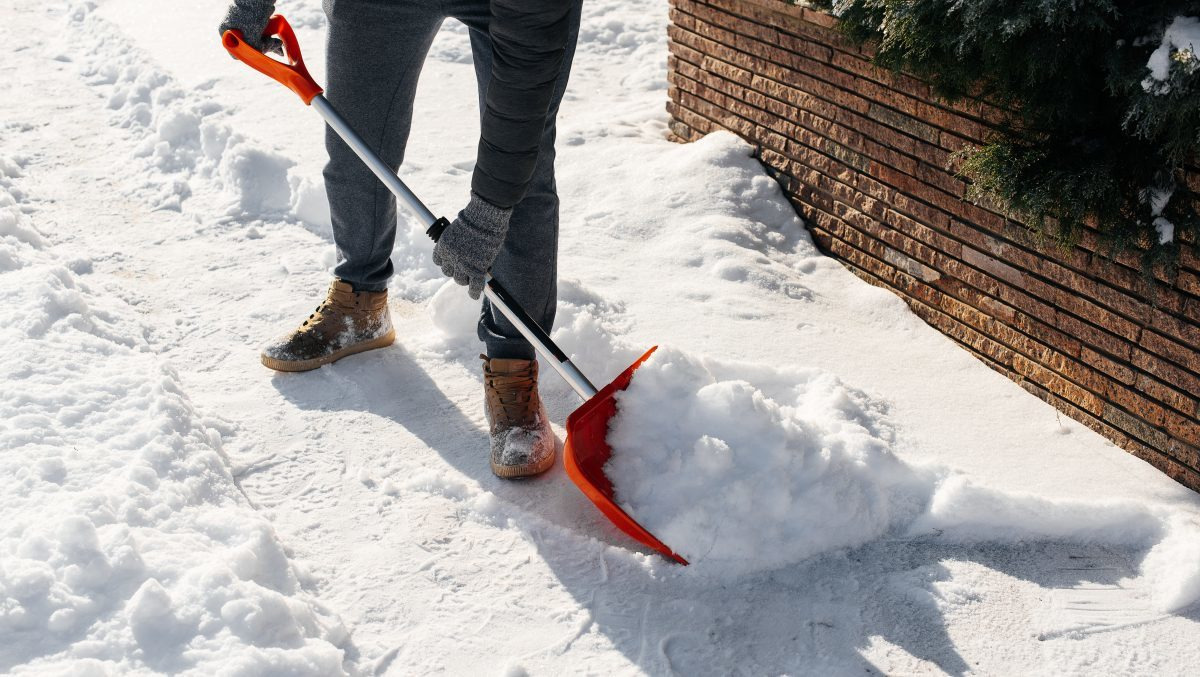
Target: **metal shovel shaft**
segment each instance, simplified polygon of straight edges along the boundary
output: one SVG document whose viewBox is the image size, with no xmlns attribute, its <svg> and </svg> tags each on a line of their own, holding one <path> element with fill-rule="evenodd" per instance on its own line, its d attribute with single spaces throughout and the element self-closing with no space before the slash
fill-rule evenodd
<svg viewBox="0 0 1200 677">
<path fill-rule="evenodd" d="M 582 399 L 588 400 L 599 391 L 586 377 L 501 285 L 489 275 L 484 290 L 484 295 L 518 330 L 534 347 L 537 352 L 551 365 Z M 311 105 L 396 197 L 429 229 L 429 234 L 436 240 L 442 230 L 433 228 L 441 220 L 433 214 L 396 174 L 366 143 L 348 124 L 324 97 L 318 94 L 312 98 Z"/>
<path fill-rule="evenodd" d="M 395 173 L 366 143 L 348 124 L 322 95 L 316 95 L 309 104 L 319 113 L 326 122 L 351 148 L 358 156 L 388 188 L 392 192 L 428 227 L 437 221 L 436 217 Z"/>
</svg>

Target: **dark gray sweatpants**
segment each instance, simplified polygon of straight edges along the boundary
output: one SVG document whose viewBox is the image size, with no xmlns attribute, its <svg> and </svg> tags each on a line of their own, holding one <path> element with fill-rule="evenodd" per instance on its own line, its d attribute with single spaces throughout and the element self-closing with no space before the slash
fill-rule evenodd
<svg viewBox="0 0 1200 677">
<path fill-rule="evenodd" d="M 492 69 L 492 49 L 488 29 L 491 17 L 489 0 L 324 0 L 329 23 L 326 98 L 394 170 L 401 166 L 410 129 L 415 93 L 421 68 L 435 36 L 446 17 L 460 20 L 469 28 L 480 99 L 484 99 Z M 514 209 L 505 243 L 491 271 L 523 307 L 548 332 L 555 315 L 559 205 L 554 175 L 555 118 L 566 87 L 577 35 L 582 0 L 562 0 L 572 3 L 571 34 L 544 130 L 536 168 L 527 192 Z M 394 197 L 333 131 L 327 129 L 326 142 L 329 160 L 324 172 L 339 260 L 334 274 L 360 290 L 384 290 L 394 270 L 390 258 L 395 239 L 396 206 Z M 532 359 L 534 351 L 512 324 L 484 300 L 478 331 L 490 357 Z"/>
</svg>

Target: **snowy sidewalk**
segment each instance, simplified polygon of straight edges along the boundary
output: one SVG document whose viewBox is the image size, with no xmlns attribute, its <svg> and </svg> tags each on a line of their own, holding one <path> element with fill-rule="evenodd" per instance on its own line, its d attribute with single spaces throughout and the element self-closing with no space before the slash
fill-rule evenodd
<svg viewBox="0 0 1200 677">
<path fill-rule="evenodd" d="M 223 3 L 196 3 L 159 17 L 133 0 L 0 9 L 1 77 L 24 96 L 0 101 L 0 164 L 5 170 L 0 220 L 0 293 L 50 329 L 5 323 L 0 435 L 5 452 L 4 613 L 46 603 L 0 629 L 0 670 L 94 655 L 112 672 L 168 670 L 256 669 L 236 657 L 325 656 L 345 651 L 345 670 L 366 673 L 775 673 L 1186 674 L 1198 660 L 1200 554 L 1168 536 L 1200 521 L 1200 499 L 992 372 L 911 315 L 897 298 L 867 285 L 816 252 L 787 203 L 741 142 L 722 134 L 686 147 L 664 141 L 665 2 L 588 0 L 580 53 L 559 129 L 563 278 L 556 338 L 599 383 L 654 343 L 672 346 L 778 396 L 823 369 L 864 397 L 890 437 L 885 453 L 955 483 L 939 485 L 915 532 L 890 529 L 779 569 L 735 576 L 676 567 L 637 550 L 599 516 L 559 469 L 520 485 L 498 481 L 488 471 L 471 303 L 439 278 L 419 229 L 402 226 L 392 290 L 398 345 L 303 375 L 272 375 L 257 363 L 257 346 L 310 312 L 326 285 L 333 255 L 320 181 L 321 129 L 317 116 L 222 54 L 212 29 Z M 466 194 L 478 122 L 465 32 L 448 24 L 425 71 L 405 176 L 436 210 L 449 213 Z M 170 607 L 179 619 L 223 596 L 257 603 L 280 596 L 299 629 L 281 638 L 279 616 L 235 614 L 165 642 L 139 635 L 136 622 Z M 227 566 L 235 575 L 226 586 L 198 587 L 142 549 L 143 569 L 123 570 L 115 548 L 141 529 L 150 544 L 201 533 L 191 567 Z M 96 492 L 121 496 L 150 481 L 139 460 L 162 444 L 167 450 L 142 510 L 185 505 L 156 521 L 119 511 L 102 521 L 79 502 Z M 285 4 L 319 80 L 323 18 L 315 0 Z M 91 519 L 115 585 L 102 589 L 77 577 L 91 537 L 80 516 Z M 560 423 L 577 400 L 547 371 L 547 405 Z M 69 598 L 79 611 L 53 618 L 49 601 Z M 25 589 L 12 582 L 17 559 L 32 570 Z M 37 405 L 42 418 L 16 418 L 8 412 Z M 73 346 L 104 345 L 84 358 Z M 89 401 L 93 417 L 69 414 Z M 328 674 L 314 657 L 309 674 Z"/>
</svg>

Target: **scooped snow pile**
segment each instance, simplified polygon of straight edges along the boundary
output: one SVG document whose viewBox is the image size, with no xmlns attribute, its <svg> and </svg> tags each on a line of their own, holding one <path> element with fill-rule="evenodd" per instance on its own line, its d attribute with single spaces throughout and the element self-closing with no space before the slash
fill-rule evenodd
<svg viewBox="0 0 1200 677">
<path fill-rule="evenodd" d="M 824 371 L 783 372 L 764 386 L 720 375 L 723 369 L 674 349 L 660 348 L 638 371 L 629 388 L 617 396 L 619 414 L 613 421 L 608 439 L 615 452 L 605 470 L 616 486 L 618 503 L 649 530 L 692 563 L 729 575 L 783 566 L 829 550 L 861 544 L 881 536 L 896 523 L 912 519 L 922 508 L 933 481 L 900 461 L 889 450 L 893 436 L 883 410 Z"/>
<path fill-rule="evenodd" d="M 933 539 L 953 544 L 1045 542 L 1100 544 L 1145 551 L 1140 570 L 1155 608 L 1170 613 L 1200 600 L 1200 523 L 1162 508 L 1125 501 L 1065 501 L 977 486 L 959 474 L 907 465 L 891 452 L 899 445 L 883 407 L 821 370 L 773 369 L 750 364 L 728 365 L 661 347 L 637 372 L 629 387 L 616 395 L 618 412 L 607 436 L 614 453 L 605 469 L 615 488 L 618 503 L 643 526 L 695 566 L 722 577 L 778 568 L 832 550 L 864 544 L 888 534 L 907 539 Z"/>
<path fill-rule="evenodd" d="M 12 183 L 21 170 L 14 162 L 0 159 L 0 294 L 5 300 L 6 319 L 0 326 L 0 482 L 0 635 L 0 672 L 31 674 L 111 674 L 148 671 L 199 674 L 342 674 L 344 628 L 301 589 L 301 580 L 269 523 L 249 506 L 226 469 L 220 446 L 229 425 L 199 415 L 182 391 L 177 374 L 159 362 L 146 338 L 149 332 L 132 308 L 98 293 L 54 257 L 46 240 L 20 209 L 24 198 Z"/>
</svg>

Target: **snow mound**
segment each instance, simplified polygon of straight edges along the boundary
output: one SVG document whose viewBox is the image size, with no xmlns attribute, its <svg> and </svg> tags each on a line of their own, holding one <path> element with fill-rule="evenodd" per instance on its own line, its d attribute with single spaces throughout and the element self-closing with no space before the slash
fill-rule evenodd
<svg viewBox="0 0 1200 677">
<path fill-rule="evenodd" d="M 0 272 L 15 270 L 27 265 L 20 252 L 25 248 L 41 249 L 45 247 L 45 238 L 25 218 L 18 205 L 18 198 L 22 195 L 13 180 L 22 174 L 17 162 L 0 156 Z"/>
<path fill-rule="evenodd" d="M 956 542 L 1013 542 L 1023 540 L 1070 540 L 1111 544 L 1148 546 L 1163 533 L 1163 524 L 1157 515 L 1127 502 L 1067 502 L 1050 500 L 1033 495 L 1015 494 L 978 486 L 961 476 L 952 476 L 942 482 L 924 514 L 910 526 L 910 533 L 935 532 Z"/>
<path fill-rule="evenodd" d="M 1200 600 L 1200 524 L 1193 519 L 1177 516 L 1165 518 L 1165 536 L 1151 548 L 1141 563 L 1141 574 L 1151 582 L 1152 600 L 1155 607 L 1165 612 L 1173 612 L 1188 608 Z"/>
<path fill-rule="evenodd" d="M 342 674 L 344 627 L 302 590 L 300 580 L 269 523 L 252 509 L 227 471 L 221 445 L 229 426 L 197 413 L 182 390 L 179 377 L 157 359 L 146 339 L 148 332 L 133 309 L 93 290 L 56 259 L 20 210 L 9 178 L 0 182 L 0 266 L 0 289 L 9 319 L 0 326 L 0 340 L 6 354 L 0 368 L 0 511 L 5 517 L 0 544 L 0 673 L 110 674 L 146 671 L 199 674 Z"/>
<path fill-rule="evenodd" d="M 608 438 L 615 452 L 606 469 L 616 488 L 618 500 L 632 516 L 692 563 L 726 574 L 742 574 L 796 562 L 821 552 L 865 543 L 882 535 L 901 517 L 913 518 L 933 482 L 899 461 L 889 449 L 893 436 L 884 412 L 862 394 L 851 390 L 830 375 L 817 371 L 783 373 L 766 388 L 716 373 L 703 361 L 674 349 L 660 348 L 640 369 L 628 389 L 617 395 L 618 411 Z"/>
<path fill-rule="evenodd" d="M 480 314 L 480 301 L 471 299 L 465 288 L 451 280 L 446 279 L 429 302 L 427 310 L 436 328 L 448 337 L 469 348 L 473 339 Z"/>
<path fill-rule="evenodd" d="M 267 214 L 285 211 L 292 205 L 292 197 L 288 177 L 288 169 L 293 165 L 291 161 L 277 154 L 253 147 L 247 143 L 236 143 L 221 155 L 220 177 L 230 197 L 240 212 L 247 214 Z"/>
<path fill-rule="evenodd" d="M 586 175 L 586 191 L 570 196 L 579 204 L 583 223 L 574 227 L 604 235 L 588 241 L 610 239 L 615 243 L 596 256 L 627 257 L 621 243 L 642 253 L 640 258 L 687 274 L 657 276 L 653 282 L 665 290 L 694 300 L 702 307 L 737 297 L 737 307 L 730 312 L 735 319 L 752 318 L 776 311 L 779 303 L 814 300 L 812 272 L 837 263 L 820 254 L 777 181 L 765 174 L 752 146 L 730 132 L 716 132 L 689 144 L 640 148 L 632 141 L 634 159 L 618 154 L 593 158 L 589 167 L 574 169 Z M 637 164 L 636 182 L 630 180 L 629 166 Z M 887 299 L 888 293 L 873 288 L 880 298 Z"/>
<path fill-rule="evenodd" d="M 332 218 L 323 179 L 314 180 L 309 178 L 292 175 L 288 178 L 291 194 L 290 211 L 295 216 L 311 231 L 327 240 L 332 241 Z"/>
<path fill-rule="evenodd" d="M 426 233 L 427 226 L 419 222 L 402 208 L 398 216 L 396 239 L 391 259 L 396 273 L 388 282 L 389 293 L 395 297 L 415 302 L 423 302 L 428 300 L 444 286 L 447 278 L 432 261 L 433 242 Z"/>
<path fill-rule="evenodd" d="M 617 410 L 607 438 L 614 452 L 605 469 L 623 509 L 704 574 L 731 577 L 780 568 L 825 552 L 862 545 L 885 536 L 901 539 L 931 539 L 954 544 L 1060 542 L 1119 546 L 1146 551 L 1139 571 L 1157 609 L 1169 613 L 1200 601 L 1200 523 L 1162 507 L 1123 501 L 1064 501 L 982 487 L 944 469 L 908 466 L 892 451 L 901 445 L 883 406 L 822 370 L 776 369 L 752 364 L 725 364 L 662 347 L 639 368 L 629 387 L 616 395 Z"/>
<path fill-rule="evenodd" d="M 183 202 L 192 195 L 191 183 L 197 178 L 212 179 L 219 190 L 216 200 L 224 203 L 229 216 L 255 217 L 293 212 L 292 216 L 321 228 L 322 207 L 299 181 L 288 174 L 294 163 L 279 153 L 256 145 L 221 121 L 226 111 L 212 99 L 186 91 L 170 74 L 154 66 L 148 55 L 131 44 L 116 27 L 95 13 L 95 2 L 72 2 L 68 18 L 76 44 L 70 53 L 83 55 L 78 66 L 83 80 L 107 93 L 107 106 L 113 113 L 112 124 L 127 129 L 139 142 L 133 156 L 141 160 L 144 198 L 159 209 L 182 210 Z M 293 195 L 293 188 L 306 190 L 305 194 Z"/>
<path fill-rule="evenodd" d="M 1074 501 L 1053 500 L 1030 494 L 1006 492 L 976 485 L 963 476 L 949 476 L 942 481 L 931 498 L 928 508 L 908 529 L 910 536 L 934 532 L 941 540 L 970 544 L 976 543 L 1065 542 L 1127 547 L 1147 551 L 1140 565 L 1140 572 L 1155 608 L 1168 613 L 1188 607 L 1200 599 L 1200 522 L 1164 507 L 1112 500 Z"/>
</svg>

